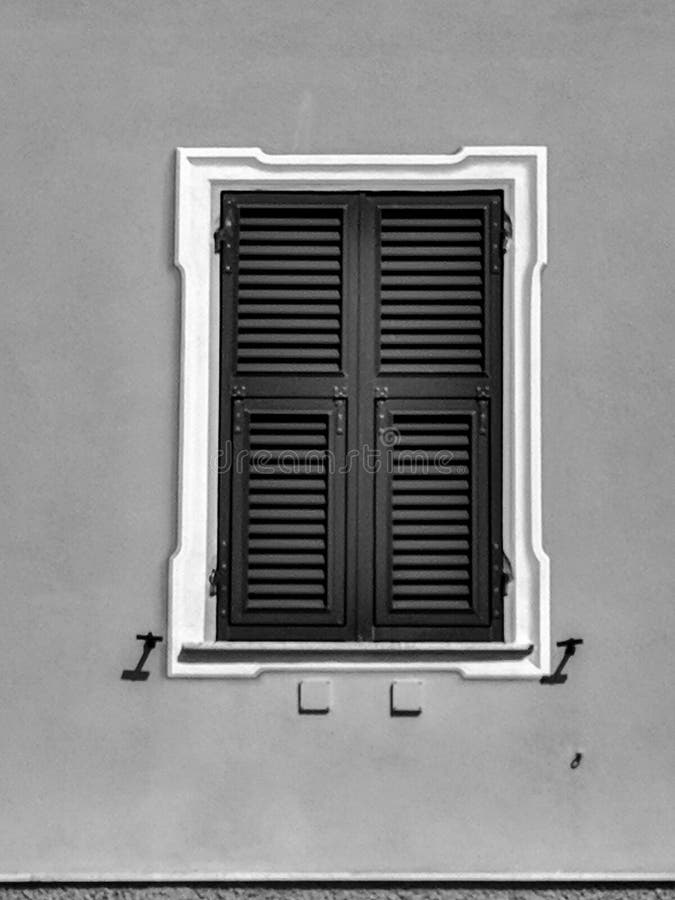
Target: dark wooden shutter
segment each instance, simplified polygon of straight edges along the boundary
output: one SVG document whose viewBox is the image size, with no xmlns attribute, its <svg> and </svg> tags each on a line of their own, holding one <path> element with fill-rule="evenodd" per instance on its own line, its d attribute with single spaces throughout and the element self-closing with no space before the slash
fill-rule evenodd
<svg viewBox="0 0 675 900">
<path fill-rule="evenodd" d="M 347 484 L 342 468 L 352 421 L 349 391 L 353 370 L 356 293 L 358 209 L 355 199 L 338 195 L 223 193 L 220 220 L 228 225 L 218 233 L 221 267 L 221 457 L 229 447 L 231 460 L 221 473 L 219 497 L 218 632 L 219 639 L 264 640 L 343 639 L 351 634 L 355 596 L 345 559 L 354 531 L 348 531 Z"/>
<path fill-rule="evenodd" d="M 235 193 L 222 193 L 221 226 L 216 235 L 221 271 L 220 447 L 218 561 L 214 580 L 218 596 L 218 638 L 225 640 L 294 640 L 461 641 L 502 639 L 502 260 L 503 198 L 500 192 L 428 194 Z"/>
<path fill-rule="evenodd" d="M 441 195 L 373 195 L 368 199 L 361 223 L 361 428 L 379 449 L 383 463 L 373 476 L 361 475 L 360 497 L 374 497 L 368 524 L 374 549 L 372 561 L 361 550 L 361 593 L 372 580 L 376 596 L 370 630 L 375 640 L 465 641 L 502 639 L 501 554 L 502 250 L 503 205 L 500 193 Z"/>
</svg>

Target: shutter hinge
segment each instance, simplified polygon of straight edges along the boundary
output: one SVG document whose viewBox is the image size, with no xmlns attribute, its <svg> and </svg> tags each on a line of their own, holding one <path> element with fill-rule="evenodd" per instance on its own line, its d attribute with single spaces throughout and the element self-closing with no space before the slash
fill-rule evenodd
<svg viewBox="0 0 675 900">
<path fill-rule="evenodd" d="M 513 572 L 511 563 L 506 554 L 502 551 L 502 564 L 501 587 L 501 593 L 503 599 L 507 597 L 509 584 L 513 581 Z"/>
<path fill-rule="evenodd" d="M 223 269 L 226 273 L 232 273 L 235 251 L 234 247 L 235 241 L 236 215 L 235 203 L 229 202 L 225 204 L 221 225 L 214 234 L 214 252 L 221 255 L 222 259 Z"/>
<path fill-rule="evenodd" d="M 211 571 L 209 575 L 210 592 L 210 596 L 217 596 L 219 588 L 226 586 L 227 580 L 227 564 L 221 563 L 219 567 Z"/>
<path fill-rule="evenodd" d="M 505 254 L 508 249 L 508 242 L 512 239 L 513 233 L 513 228 L 512 221 L 508 214 L 504 211 L 503 216 L 503 222 L 501 234 L 502 238 L 502 253 Z"/>
</svg>

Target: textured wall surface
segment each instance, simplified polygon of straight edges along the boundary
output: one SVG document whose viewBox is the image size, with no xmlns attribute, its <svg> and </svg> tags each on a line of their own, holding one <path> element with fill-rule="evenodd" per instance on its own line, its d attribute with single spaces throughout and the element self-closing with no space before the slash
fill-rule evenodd
<svg viewBox="0 0 675 900">
<path fill-rule="evenodd" d="M 675 7 L 671 0 L 418 0 L 251 0 L 4 0 L 0 5 L 0 194 L 2 198 L 0 372 L 3 387 L 0 468 L 2 618 L 0 622 L 0 876 L 47 879 L 177 877 L 278 873 L 611 874 L 674 873 L 673 561 L 675 557 L 673 378 Z M 326 717 L 298 717 L 295 677 L 286 674 L 245 682 L 167 680 L 159 650 L 150 658 L 148 683 L 122 682 L 119 674 L 138 660 L 137 631 L 165 632 L 168 558 L 175 546 L 178 410 L 179 280 L 172 265 L 175 146 L 259 146 L 271 153 L 445 153 L 467 144 L 544 144 L 550 151 L 550 248 L 543 309 L 544 542 L 552 561 L 553 637 L 583 637 L 566 685 L 469 683 L 454 676 L 425 678 L 425 712 L 416 719 L 390 718 L 386 674 L 335 677 L 335 709 Z M 584 752 L 582 766 L 569 769 L 576 751 Z"/>
<path fill-rule="evenodd" d="M 240 886 L 222 887 L 205 886 L 104 888 L 66 886 L 22 889 L 0 888 L 0 900 L 674 900 L 675 887 L 624 887 L 600 886 L 577 887 L 502 887 L 498 888 L 430 886 L 350 887 L 324 885 L 316 887 L 281 887 Z"/>
</svg>

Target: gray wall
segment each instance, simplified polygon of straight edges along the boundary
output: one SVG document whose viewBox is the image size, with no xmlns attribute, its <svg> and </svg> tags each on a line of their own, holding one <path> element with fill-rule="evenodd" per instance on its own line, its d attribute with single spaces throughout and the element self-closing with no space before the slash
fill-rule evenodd
<svg viewBox="0 0 675 900">
<path fill-rule="evenodd" d="M 5 0 L 0 10 L 2 271 L 2 604 L 0 703 L 1 875 L 132 876 L 236 872 L 673 872 L 673 561 L 673 191 L 675 6 L 668 0 L 445 2 L 217 2 L 213 0 Z M 546 144 L 550 149 L 550 248 L 543 318 L 545 544 L 551 556 L 554 638 L 581 635 L 585 641 L 564 687 L 464 682 L 454 676 L 429 676 L 424 714 L 417 720 L 389 718 L 386 675 L 335 677 L 335 711 L 326 718 L 295 715 L 295 677 L 276 675 L 245 683 L 166 680 L 156 653 L 146 685 L 120 682 L 120 671 L 136 661 L 135 632 L 149 628 L 165 634 L 167 559 L 175 543 L 179 284 L 172 263 L 174 146 L 257 145 L 269 152 L 447 152 L 465 144 Z M 568 767 L 577 749 L 585 753 L 580 769 Z"/>
</svg>

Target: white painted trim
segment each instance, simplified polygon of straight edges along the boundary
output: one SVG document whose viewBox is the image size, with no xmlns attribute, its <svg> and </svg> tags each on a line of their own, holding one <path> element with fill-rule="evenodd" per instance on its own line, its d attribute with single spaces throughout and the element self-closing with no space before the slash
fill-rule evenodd
<svg viewBox="0 0 675 900">
<path fill-rule="evenodd" d="M 179 148 L 177 154 L 176 264 L 182 273 L 182 310 L 178 546 L 170 561 L 169 593 L 168 676 L 225 677 L 253 677 L 270 670 L 314 671 L 415 670 L 454 671 L 467 678 L 532 679 L 550 673 L 549 561 L 542 544 L 540 365 L 541 278 L 547 255 L 546 147 L 467 147 L 451 155 L 331 156 L 269 155 L 256 148 Z M 215 602 L 209 595 L 207 576 L 216 563 L 215 478 L 217 455 L 218 343 L 218 286 L 212 235 L 216 227 L 219 191 L 224 190 L 439 190 L 502 189 L 515 232 L 505 265 L 504 466 L 504 546 L 512 562 L 515 576 L 505 614 L 506 642 L 478 652 L 475 645 L 442 644 L 443 658 L 432 661 L 381 659 L 378 645 L 366 646 L 364 659 L 340 660 L 341 647 L 318 644 L 302 645 L 307 652 L 326 654 L 320 661 L 289 660 L 288 645 L 278 644 L 279 658 L 259 663 L 234 659 L 239 643 L 215 642 Z M 426 644 L 410 644 L 411 653 L 423 654 Z M 529 656 L 518 652 L 532 644 Z M 234 658 L 227 659 L 228 645 Z"/>
</svg>

